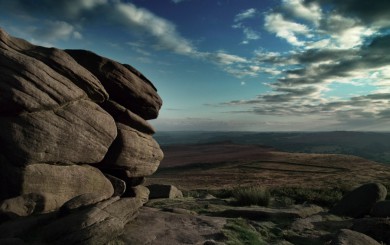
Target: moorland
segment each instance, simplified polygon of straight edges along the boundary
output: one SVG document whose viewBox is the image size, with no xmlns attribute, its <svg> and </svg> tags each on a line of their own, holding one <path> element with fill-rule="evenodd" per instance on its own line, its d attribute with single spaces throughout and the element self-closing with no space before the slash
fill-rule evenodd
<svg viewBox="0 0 390 245">
<path fill-rule="evenodd" d="M 189 217 L 197 217 L 197 221 L 186 221 L 194 225 L 191 229 L 198 232 L 204 229 L 203 225 L 208 224 L 210 244 L 335 244 L 337 235 L 347 231 L 341 229 L 352 229 L 357 224 L 366 220 L 335 215 L 329 212 L 343 197 L 359 186 L 369 183 L 380 183 L 390 188 L 390 166 L 386 164 L 390 145 L 386 142 L 387 133 L 333 132 L 307 133 L 249 133 L 235 132 L 231 133 L 221 132 L 163 132 L 157 134 L 156 138 L 163 149 L 165 157 L 156 173 L 147 179 L 147 184 L 157 184 L 174 185 L 183 191 L 184 197 L 173 199 L 160 199 L 150 200 L 145 206 L 179 216 L 182 222 Z M 374 237 L 385 245 L 390 236 L 383 238 Z M 182 223 L 180 228 L 175 229 L 182 231 L 187 229 L 188 225 Z M 218 228 L 219 219 L 223 219 L 224 225 Z M 364 226 L 376 229 L 377 224 Z M 375 218 L 365 217 L 369 220 L 376 222 Z M 380 163 L 373 160 L 384 159 Z M 205 221 L 206 216 L 212 220 Z M 361 196 L 362 201 L 367 197 Z M 357 239 L 371 239 L 366 237 Z M 176 236 L 176 241 L 181 240 Z"/>
</svg>

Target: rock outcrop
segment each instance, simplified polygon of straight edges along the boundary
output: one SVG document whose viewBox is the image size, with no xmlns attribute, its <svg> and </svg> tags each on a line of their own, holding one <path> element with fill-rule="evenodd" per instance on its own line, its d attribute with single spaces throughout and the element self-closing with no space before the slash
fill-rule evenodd
<svg viewBox="0 0 390 245">
<path fill-rule="evenodd" d="M 0 238 L 6 241 L 31 242 L 47 244 L 105 244 L 120 235 L 126 223 L 134 218 L 138 210 L 148 199 L 149 191 L 141 185 L 146 177 L 154 173 L 163 157 L 161 149 L 152 136 L 156 130 L 145 120 L 157 118 L 162 102 L 155 87 L 147 78 L 134 68 L 83 50 L 64 50 L 36 46 L 24 40 L 10 36 L 0 28 L 0 146 Z"/>
</svg>

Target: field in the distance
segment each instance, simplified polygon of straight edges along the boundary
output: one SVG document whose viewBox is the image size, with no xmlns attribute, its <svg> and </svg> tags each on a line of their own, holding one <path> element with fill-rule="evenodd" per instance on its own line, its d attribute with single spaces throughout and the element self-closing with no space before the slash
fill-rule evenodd
<svg viewBox="0 0 390 245">
<path fill-rule="evenodd" d="M 148 179 L 148 183 L 156 183 L 173 184 L 184 190 L 199 189 L 222 189 L 240 186 L 258 185 L 272 187 L 289 186 L 315 188 L 328 188 L 346 186 L 353 186 L 358 184 L 377 181 L 388 185 L 390 181 L 390 166 L 381 164 L 362 158 L 349 155 L 326 154 L 289 153 L 276 150 L 272 148 L 257 145 L 237 144 L 224 142 L 208 144 L 186 144 L 163 146 L 165 157 L 156 173 Z"/>
</svg>

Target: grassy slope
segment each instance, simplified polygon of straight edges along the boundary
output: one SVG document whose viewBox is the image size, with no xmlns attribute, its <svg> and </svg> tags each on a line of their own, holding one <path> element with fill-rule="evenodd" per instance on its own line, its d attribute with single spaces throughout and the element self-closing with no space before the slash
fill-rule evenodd
<svg viewBox="0 0 390 245">
<path fill-rule="evenodd" d="M 172 145 L 165 153 L 165 158 L 156 173 L 148 179 L 148 183 L 171 183 L 184 190 L 199 189 L 218 189 L 258 185 L 270 187 L 287 186 L 329 188 L 347 186 L 352 186 L 363 183 L 377 181 L 388 185 L 390 181 L 390 166 L 376 163 L 359 157 L 344 155 L 291 153 L 276 151 L 270 148 L 265 148 L 253 145 L 242 145 L 227 143 L 219 144 L 197 145 L 182 145 L 176 148 Z"/>
</svg>

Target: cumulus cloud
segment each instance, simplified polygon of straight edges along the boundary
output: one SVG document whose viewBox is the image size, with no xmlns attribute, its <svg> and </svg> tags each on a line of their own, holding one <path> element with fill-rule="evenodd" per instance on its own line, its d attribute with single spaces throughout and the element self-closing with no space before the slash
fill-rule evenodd
<svg viewBox="0 0 390 245">
<path fill-rule="evenodd" d="M 382 28 L 390 26 L 390 1 L 386 0 L 377 0 L 374 2 L 370 2 L 363 0 L 345 0 L 341 1 L 337 0 L 305 0 L 305 3 L 310 4 L 325 4 L 335 12 L 336 12 L 343 16 L 348 16 L 352 18 L 356 18 L 360 20 L 363 24 Z"/>
<path fill-rule="evenodd" d="M 282 7 L 288 13 L 296 17 L 311 21 L 312 22 L 317 25 L 319 25 L 319 23 L 322 17 L 322 11 L 320 7 L 317 3 L 312 3 L 306 4 L 305 5 L 303 0 L 283 0 Z"/>
<path fill-rule="evenodd" d="M 364 3 L 358 0 L 359 8 L 353 8 L 351 1 L 303 0 L 284 0 L 281 6 L 265 14 L 265 29 L 293 45 L 294 50 L 288 53 L 278 53 L 261 50 L 256 51 L 254 58 L 250 61 L 258 67 L 274 67 L 278 72 L 276 81 L 268 83 L 271 91 L 260 94 L 255 98 L 247 100 L 235 100 L 219 104 L 223 106 L 235 106 L 242 109 L 230 112 L 235 113 L 247 113 L 271 116 L 314 116 L 322 120 L 334 119 L 333 123 L 337 127 L 341 125 L 355 125 L 361 128 L 367 127 L 375 122 L 383 122 L 389 118 L 390 96 L 390 59 L 387 54 L 390 50 L 390 36 L 384 27 L 390 22 L 390 17 L 382 15 L 388 10 L 381 10 L 376 7 L 369 7 L 373 12 L 369 14 L 360 11 Z M 343 97 L 332 97 L 326 93 L 338 89 L 330 87 L 335 84 L 348 84 L 348 86 L 359 86 L 372 88 L 366 95 L 347 95 L 343 92 Z M 324 2 L 330 3 L 327 7 L 327 11 L 322 11 L 321 6 Z"/>
<path fill-rule="evenodd" d="M 295 46 L 302 46 L 306 42 L 298 40 L 297 35 L 304 35 L 309 36 L 309 31 L 308 27 L 302 24 L 296 23 L 285 19 L 282 14 L 278 13 L 270 13 L 265 18 L 265 28 L 270 32 L 275 33 L 279 37 L 284 39 L 291 44 Z"/>
</svg>

